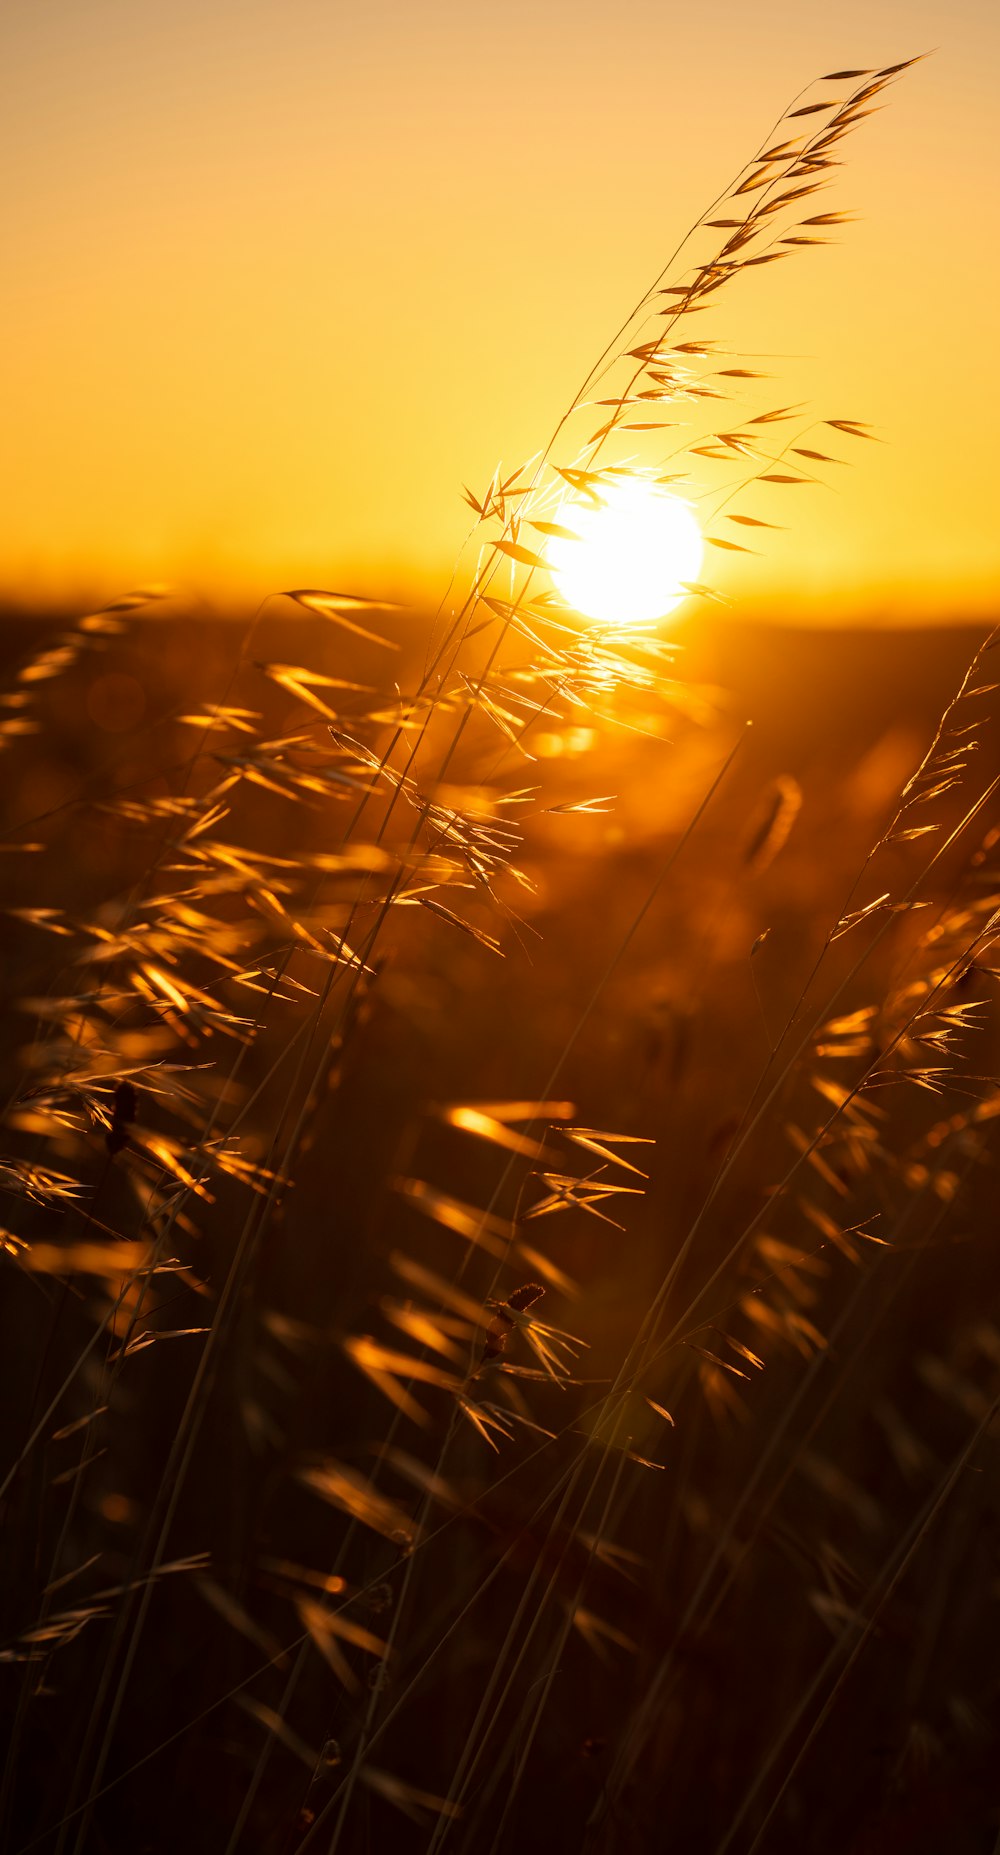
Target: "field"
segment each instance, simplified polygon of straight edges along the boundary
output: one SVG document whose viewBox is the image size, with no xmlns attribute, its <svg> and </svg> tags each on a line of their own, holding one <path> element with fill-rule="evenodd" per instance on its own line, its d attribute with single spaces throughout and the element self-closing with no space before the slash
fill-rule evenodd
<svg viewBox="0 0 1000 1855">
<path fill-rule="evenodd" d="M 266 740 L 328 737 L 328 723 L 256 665 L 290 662 L 361 684 L 377 648 L 282 610 L 256 624 L 142 612 L 31 689 L 39 731 L 11 740 L 3 805 L 9 851 L 5 978 L 13 1186 L 4 1300 L 6 1535 L 7 1846 L 108 1848 L 542 1848 L 749 1847 L 763 1822 L 772 1848 L 991 1849 L 997 1821 L 995 1552 L 996 1192 L 990 1157 L 996 1054 L 989 812 L 962 823 L 980 787 L 969 775 L 923 809 L 942 832 L 884 848 L 849 898 L 980 639 L 961 631 L 824 633 L 709 619 L 682 634 L 685 703 L 651 739 L 631 710 L 583 735 L 536 721 L 517 771 L 518 866 L 524 875 L 495 949 L 420 905 L 390 910 L 369 972 L 341 964 L 325 1004 L 314 996 L 332 967 L 287 927 L 305 914 L 286 896 L 341 839 L 345 801 L 239 783 L 224 828 L 209 797 L 254 737 L 179 724 L 221 691 Z M 500 786 L 496 730 L 478 729 L 453 763 L 448 798 L 485 817 Z M 193 864 L 176 821 L 150 802 L 179 792 L 244 861 Z M 343 875 L 329 871 L 302 924 L 319 942 L 344 921 Z M 858 910 L 887 889 L 921 907 L 871 914 L 827 945 L 847 900 Z M 989 694 L 964 698 L 982 741 L 980 784 L 997 751 Z M 412 680 L 430 617 L 392 618 Z M 669 1293 L 638 1371 L 634 1343 L 666 1277 Z M 9 621 L 9 658 L 51 642 Z M 689 828 L 735 742 L 731 770 Z M 546 1288 L 520 1313 L 518 1287 Z"/>
</svg>

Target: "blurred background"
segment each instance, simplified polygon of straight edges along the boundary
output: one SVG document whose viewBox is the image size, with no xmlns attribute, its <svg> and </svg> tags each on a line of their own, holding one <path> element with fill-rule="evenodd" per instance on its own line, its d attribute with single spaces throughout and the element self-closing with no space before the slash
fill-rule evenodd
<svg viewBox="0 0 1000 1855">
<path fill-rule="evenodd" d="M 178 1 L 167 9 L 125 0 L 42 0 L 5 15 L 0 146 L 8 179 L 0 211 L 11 261 L 3 306 L 7 381 L 0 592 L 9 602 L 98 604 L 135 582 L 178 581 L 189 596 L 252 602 L 280 586 L 317 585 L 436 600 L 469 528 L 460 485 L 479 490 L 499 462 L 511 472 L 540 448 L 591 365 L 686 231 L 806 84 L 824 73 L 932 54 L 885 97 L 854 139 L 833 203 L 858 215 L 829 248 L 744 277 L 710 332 L 775 377 L 765 402 L 869 422 L 883 444 L 859 446 L 831 489 L 800 492 L 791 532 L 773 536 L 763 560 L 726 564 L 722 585 L 749 606 L 792 620 L 948 621 L 988 611 L 998 567 L 992 484 L 1000 370 L 995 339 L 997 147 L 992 118 L 1000 20 L 990 0 L 847 0 L 833 12 L 784 0 L 710 9 L 516 0 L 502 11 L 445 0 L 333 10 L 318 0 Z"/>
</svg>

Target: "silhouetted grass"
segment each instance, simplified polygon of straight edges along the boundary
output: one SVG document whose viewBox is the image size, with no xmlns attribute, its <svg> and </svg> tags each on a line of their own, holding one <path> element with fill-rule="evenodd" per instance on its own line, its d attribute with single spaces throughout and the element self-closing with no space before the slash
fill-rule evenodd
<svg viewBox="0 0 1000 1855">
<path fill-rule="evenodd" d="M 525 1849 L 990 1848 L 996 1828 L 992 1450 L 998 1393 L 991 1131 L 999 1110 L 992 958 L 998 906 L 993 637 L 959 670 L 964 638 L 806 638 L 727 622 L 710 583 L 693 587 L 685 652 L 670 627 L 585 621 L 547 589 L 545 546 L 567 502 L 648 479 L 696 503 L 709 543 L 730 552 L 866 428 L 853 416 L 814 422 L 771 399 L 697 316 L 747 269 L 816 242 L 846 215 L 819 201 L 849 134 L 901 67 L 838 75 L 835 98 L 796 103 L 625 323 L 540 456 L 474 494 L 468 577 L 431 620 L 358 594 L 294 588 L 241 624 L 193 624 L 151 588 L 24 646 L 6 701 L 8 962 L 3 1660 L 9 1726 L 2 1806 L 10 1849 Z"/>
</svg>

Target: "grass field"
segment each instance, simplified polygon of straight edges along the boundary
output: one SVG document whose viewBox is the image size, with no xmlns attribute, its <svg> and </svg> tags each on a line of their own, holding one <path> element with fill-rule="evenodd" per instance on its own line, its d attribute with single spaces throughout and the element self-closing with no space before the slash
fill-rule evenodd
<svg viewBox="0 0 1000 1855">
<path fill-rule="evenodd" d="M 988 1847 L 993 1812 L 995 1502 L 987 1421 L 1000 1343 L 989 1164 L 996 1044 L 988 950 L 929 985 L 990 917 L 981 815 L 919 885 L 926 908 L 860 924 L 829 948 L 804 1004 L 798 1001 L 871 845 L 977 639 L 950 630 L 910 633 L 812 633 L 716 621 L 691 632 L 690 686 L 718 693 L 656 741 L 610 727 L 590 752 L 545 753 L 526 768 L 519 926 L 503 930 L 503 957 L 427 911 L 399 910 L 348 1016 L 283 983 L 281 1002 L 265 997 L 277 970 L 314 985 L 309 956 L 285 968 L 282 927 L 255 872 L 215 893 L 202 875 L 196 906 L 266 993 L 220 987 L 211 947 L 157 968 L 258 1024 L 254 1035 L 196 1023 L 197 1002 L 120 994 L 128 963 L 194 886 L 162 821 L 122 815 L 120 795 L 200 794 L 218 781 L 211 741 L 191 760 L 190 733 L 170 717 L 197 710 L 239 662 L 240 624 L 147 618 L 39 693 L 43 726 L 12 746 L 4 834 L 42 810 L 49 849 L 9 856 L 8 1087 L 22 1165 L 43 1165 L 80 1186 L 22 1175 L 6 1272 L 6 1453 L 42 1427 L 5 1497 L 12 1847 L 28 1844 L 97 1764 L 92 1722 L 151 1594 L 85 1846 L 221 1849 L 245 1806 L 247 1847 L 323 1846 L 350 1794 L 341 1846 L 650 1846 L 651 1824 L 666 1822 L 685 1847 L 719 1846 L 752 1791 L 735 1847 L 778 1792 L 773 1847 Z M 543 1276 L 548 1322 L 587 1348 L 545 1366 L 519 1330 L 464 1395 L 511 1420 L 497 1447 L 447 1413 L 484 1345 L 482 1299 Z M 239 842 L 305 868 L 332 840 L 328 809 L 252 788 L 241 794 Z M 656 1353 L 610 1426 L 601 1402 L 701 1207 L 710 1206 L 672 1283 L 678 1341 Z M 320 619 L 257 634 L 263 662 L 282 652 L 330 676 L 345 653 Z M 271 739 L 302 722 L 303 708 L 246 663 L 229 689 Z M 832 1117 L 815 1081 L 855 1087 L 857 1110 L 836 1114 L 811 1159 L 780 1190 L 802 1136 Z M 112 1156 L 106 1134 L 116 1099 L 109 1076 L 136 1071 L 136 1119 Z M 929 860 L 924 839 L 882 851 L 879 869 L 903 892 Z M 198 1117 L 237 1129 L 246 1178 L 222 1172 Z M 692 814 L 752 714 L 755 726 L 694 834 Z M 892 1046 L 918 1007 L 926 1035 L 955 1031 L 947 1051 Z M 151 1279 L 137 1271 L 137 1245 L 182 1271 Z M 909 1561 L 910 1535 L 945 1486 L 943 1507 Z M 482 742 L 455 773 L 482 796 Z M 118 938 L 113 964 L 93 966 L 95 927 Z M 270 1186 L 276 1135 L 288 1140 L 288 1181 Z M 604 1154 L 565 1139 L 565 1125 L 597 1129 Z M 947 826 L 961 821 L 964 792 L 935 802 Z M 463 1815 L 437 1814 L 457 1775 Z M 616 793 L 606 811 L 552 810 Z M 471 1133 L 454 1106 L 488 1104 Z M 747 1102 L 765 1107 L 740 1151 Z M 309 1090 L 293 1038 L 309 1036 Z M 557 1218 L 529 1212 L 561 1190 Z"/>
</svg>

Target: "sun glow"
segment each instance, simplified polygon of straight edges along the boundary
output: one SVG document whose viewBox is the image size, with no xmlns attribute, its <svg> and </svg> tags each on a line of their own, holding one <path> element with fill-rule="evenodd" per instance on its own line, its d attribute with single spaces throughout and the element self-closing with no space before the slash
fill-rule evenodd
<svg viewBox="0 0 1000 1855">
<path fill-rule="evenodd" d="M 564 503 L 557 514 L 558 527 L 573 531 L 571 536 L 554 536 L 547 543 L 546 558 L 559 593 L 576 612 L 615 626 L 637 625 L 666 616 L 685 595 L 685 582 L 697 581 L 703 553 L 702 536 L 690 508 L 648 479 L 632 476 L 601 485 L 601 502 L 575 500 Z"/>
</svg>

